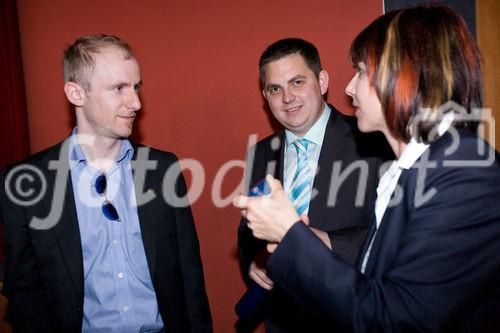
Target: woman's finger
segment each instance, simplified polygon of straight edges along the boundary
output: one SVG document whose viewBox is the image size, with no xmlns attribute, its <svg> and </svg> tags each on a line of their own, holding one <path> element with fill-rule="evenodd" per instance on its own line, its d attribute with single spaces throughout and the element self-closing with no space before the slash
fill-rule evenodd
<svg viewBox="0 0 500 333">
<path fill-rule="evenodd" d="M 235 196 L 233 200 L 233 205 L 238 208 L 246 208 L 248 203 L 248 198 L 247 196 L 237 195 L 239 196 Z"/>
</svg>

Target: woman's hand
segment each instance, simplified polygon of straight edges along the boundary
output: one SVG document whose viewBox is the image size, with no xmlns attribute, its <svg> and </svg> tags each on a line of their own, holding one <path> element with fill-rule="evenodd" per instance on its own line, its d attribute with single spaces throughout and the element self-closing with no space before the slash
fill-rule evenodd
<svg viewBox="0 0 500 333">
<path fill-rule="evenodd" d="M 271 190 L 271 194 L 258 197 L 236 196 L 233 201 L 234 206 L 242 209 L 242 215 L 249 221 L 248 226 L 252 231 L 253 235 L 257 238 L 273 242 L 280 242 L 284 236 L 294 223 L 300 220 L 295 208 L 288 198 L 279 181 L 268 175 L 266 179 L 270 186 Z"/>
</svg>

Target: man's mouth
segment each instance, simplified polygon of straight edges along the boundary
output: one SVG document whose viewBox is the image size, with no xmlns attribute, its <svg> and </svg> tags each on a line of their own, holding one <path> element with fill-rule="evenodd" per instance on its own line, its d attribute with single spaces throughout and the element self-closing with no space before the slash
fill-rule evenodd
<svg viewBox="0 0 500 333">
<path fill-rule="evenodd" d="M 288 113 L 296 113 L 300 111 L 302 106 L 295 106 L 297 107 L 289 108 L 285 109 L 285 112 Z"/>
<path fill-rule="evenodd" d="M 135 119 L 136 115 L 134 114 L 130 114 L 132 115 L 118 115 L 119 118 L 128 119 L 126 120 L 131 120 Z"/>
</svg>

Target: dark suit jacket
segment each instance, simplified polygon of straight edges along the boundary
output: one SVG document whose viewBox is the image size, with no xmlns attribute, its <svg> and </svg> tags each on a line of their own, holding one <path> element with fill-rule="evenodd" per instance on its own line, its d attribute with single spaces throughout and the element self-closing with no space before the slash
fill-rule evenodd
<svg viewBox="0 0 500 333">
<path fill-rule="evenodd" d="M 18 332 L 80 332 L 82 324 L 84 292 L 82 250 L 70 172 L 63 178 L 64 202 L 62 215 L 57 224 L 48 230 L 38 230 L 28 227 L 32 217 L 45 218 L 51 210 L 54 194 L 57 190 L 56 172 L 49 169 L 49 163 L 62 157 L 67 166 L 68 151 L 59 144 L 31 157 L 18 165 L 35 167 L 46 180 L 47 191 L 40 201 L 28 206 L 21 206 L 12 201 L 5 191 L 1 191 L 2 218 L 5 224 L 5 239 L 6 271 L 3 292 L 8 298 L 11 319 Z M 162 180 L 167 170 L 172 167 L 180 171 L 175 155 L 149 148 L 148 160 L 157 162 L 156 169 L 147 171 L 143 189 L 136 188 L 136 193 L 144 193 L 148 188 L 154 191 L 156 198 L 138 207 L 138 212 L 142 237 L 148 265 L 160 312 L 165 325 L 165 332 L 212 332 L 212 325 L 210 311 L 205 290 L 202 264 L 199 253 L 199 246 L 194 223 L 189 205 L 175 208 L 166 203 L 162 194 Z M 185 183 L 181 173 L 176 183 L 166 184 L 169 189 L 175 188 L 180 197 L 186 193 Z M 39 192 L 42 185 L 39 179 L 29 184 Z M 141 146 L 133 145 L 135 150 L 133 160 L 137 159 L 137 153 Z M 133 172 L 136 186 L 138 172 Z M 2 185 L 6 182 L 3 174 Z"/>
<path fill-rule="evenodd" d="M 366 135 L 358 132 L 354 117 L 345 116 L 329 105 L 332 112 L 327 125 L 318 163 L 318 172 L 315 177 L 313 187 L 317 194 L 311 201 L 309 211 L 310 226 L 328 232 L 332 241 L 333 251 L 347 262 L 352 264 L 356 262 L 357 257 L 366 235 L 368 223 L 376 195 L 376 187 L 382 154 L 389 150 L 384 138 L 376 135 Z M 268 332 L 322 332 L 331 332 L 332 328 L 321 324 L 315 314 L 298 305 L 278 287 L 274 289 L 267 305 L 266 327 Z M 264 178 L 268 173 L 283 181 L 283 169 L 285 132 L 281 131 L 259 142 L 248 154 L 248 163 L 253 158 L 253 165 L 249 163 L 251 169 L 250 186 Z M 254 238 L 246 225 L 246 220 L 242 218 L 238 232 L 238 240 L 242 273 L 249 283 L 248 268 L 258 252 L 264 247 L 265 243 Z M 328 203 L 328 199 L 333 200 L 335 189 L 338 194 L 334 205 Z M 363 202 L 356 207 L 356 196 L 358 192 Z M 355 168 L 350 174 L 347 168 L 364 165 L 360 168 Z M 342 180 L 342 172 L 350 175 Z M 336 165 L 340 167 L 339 172 L 335 171 Z"/>
<path fill-rule="evenodd" d="M 268 263 L 268 275 L 299 302 L 328 320 L 342 323 L 349 332 L 498 332 L 500 324 L 500 168 L 498 155 L 490 165 L 463 167 L 464 163 L 485 160 L 486 156 L 478 153 L 479 140 L 471 133 L 459 129 L 459 146 L 454 150 L 454 140 L 450 134 L 446 134 L 431 145 L 428 151 L 408 170 L 404 170 L 398 182 L 403 194 L 402 200 L 386 210 L 375 238 L 364 276 L 357 269 L 326 249 L 301 223 L 296 223 L 287 233 Z M 490 149 L 491 157 L 495 157 L 494 151 Z M 455 165 L 451 161 L 461 161 Z"/>
</svg>

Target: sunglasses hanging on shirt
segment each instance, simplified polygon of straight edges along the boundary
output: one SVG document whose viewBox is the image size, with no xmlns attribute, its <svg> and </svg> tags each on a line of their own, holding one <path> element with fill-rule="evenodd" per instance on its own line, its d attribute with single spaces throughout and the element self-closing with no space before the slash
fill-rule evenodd
<svg viewBox="0 0 500 333">
<path fill-rule="evenodd" d="M 109 201 L 106 195 L 107 181 L 105 174 L 102 174 L 96 178 L 95 185 L 96 191 L 99 195 L 104 196 L 105 199 L 102 205 L 102 211 L 105 217 L 112 221 L 121 221 L 119 217 L 118 213 L 116 209 L 110 200 Z"/>
</svg>

